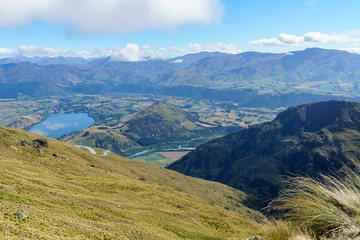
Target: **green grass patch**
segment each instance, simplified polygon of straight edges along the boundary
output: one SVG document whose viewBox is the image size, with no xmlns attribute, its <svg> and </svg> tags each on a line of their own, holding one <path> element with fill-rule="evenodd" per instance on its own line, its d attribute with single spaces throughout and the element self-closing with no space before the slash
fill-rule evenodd
<svg viewBox="0 0 360 240">
<path fill-rule="evenodd" d="M 102 209 L 103 212 L 110 214 L 114 216 L 129 220 L 133 220 L 133 219 L 122 214 L 118 212 L 115 212 L 107 210 Z"/>
<path fill-rule="evenodd" d="M 14 202 L 31 206 L 39 206 L 44 205 L 36 201 L 22 197 L 12 194 L 4 192 L 0 192 L 0 198 L 1 200 L 5 200 Z"/>
<path fill-rule="evenodd" d="M 220 238 L 209 236 L 208 235 L 191 233 L 177 227 L 173 226 L 168 226 L 163 228 L 164 230 L 172 232 L 175 234 L 179 237 L 183 239 L 189 239 L 206 240 L 222 240 L 222 238 Z"/>
<path fill-rule="evenodd" d="M 148 155 L 141 156 L 137 158 L 134 159 L 138 160 L 142 160 L 147 162 L 156 161 L 164 159 L 168 159 L 166 157 L 161 154 L 156 152 L 157 153 L 152 153 Z"/>
</svg>

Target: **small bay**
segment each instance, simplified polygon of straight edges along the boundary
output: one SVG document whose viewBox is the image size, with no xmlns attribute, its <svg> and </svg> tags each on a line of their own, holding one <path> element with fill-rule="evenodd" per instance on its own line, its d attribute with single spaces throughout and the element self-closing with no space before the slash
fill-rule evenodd
<svg viewBox="0 0 360 240">
<path fill-rule="evenodd" d="M 85 113 L 63 113 L 61 114 L 50 114 L 46 120 L 40 123 L 35 125 L 34 127 L 30 129 L 30 132 L 36 133 L 45 136 L 50 137 L 55 139 L 67 134 L 69 134 L 76 131 L 80 131 L 90 126 L 96 122 Z"/>
</svg>

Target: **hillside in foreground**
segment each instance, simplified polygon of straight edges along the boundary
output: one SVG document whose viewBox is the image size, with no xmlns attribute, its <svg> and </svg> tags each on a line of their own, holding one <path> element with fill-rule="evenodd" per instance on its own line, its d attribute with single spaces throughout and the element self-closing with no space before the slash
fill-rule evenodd
<svg viewBox="0 0 360 240">
<path fill-rule="evenodd" d="M 261 214 L 244 206 L 243 202 L 249 202 L 250 197 L 242 192 L 221 184 L 185 176 L 179 173 L 141 162 L 123 158 L 113 153 L 103 157 L 90 154 L 87 149 L 78 148 L 66 143 L 47 138 L 48 145 L 34 141 L 41 136 L 20 130 L 0 127 L 0 197 L 1 201 L 0 210 L 0 238 L 60 239 L 241 239 L 258 233 L 265 220 Z M 21 219 L 24 213 L 27 217 Z"/>
<path fill-rule="evenodd" d="M 191 152 L 178 161 L 169 166 L 169 168 L 188 175 L 220 182 L 257 196 L 264 200 L 268 200 L 278 196 L 280 189 L 284 187 L 284 179 L 295 174 L 317 177 L 319 173 L 330 173 L 341 168 L 343 163 L 351 166 L 354 159 L 360 159 L 360 103 L 340 101 L 329 101 L 301 105 L 290 108 L 281 113 L 272 121 L 250 127 L 242 131 L 223 137 L 202 145 Z"/>
</svg>

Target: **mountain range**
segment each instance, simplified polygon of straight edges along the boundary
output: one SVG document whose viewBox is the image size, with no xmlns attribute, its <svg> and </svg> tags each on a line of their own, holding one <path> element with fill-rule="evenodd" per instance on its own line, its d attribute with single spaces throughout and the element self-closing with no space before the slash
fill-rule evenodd
<svg viewBox="0 0 360 240">
<path fill-rule="evenodd" d="M 328 101 L 306 104 L 292 107 L 277 115 L 274 120 L 250 127 L 241 131 L 212 141 L 201 145 L 178 161 L 172 164 L 167 168 L 192 176 L 220 182 L 241 190 L 249 194 L 253 194 L 265 201 L 277 197 L 280 191 L 284 187 L 284 181 L 288 176 L 301 175 L 317 177 L 320 173 L 331 173 L 342 168 L 343 164 L 352 166 L 353 161 L 360 159 L 360 103 L 341 101 Z"/>
<path fill-rule="evenodd" d="M 261 105 L 267 98 L 269 103 L 275 106 L 281 105 L 281 98 L 293 99 L 288 105 L 305 102 L 309 97 L 301 96 L 306 93 L 312 97 L 308 102 L 335 98 L 356 100 L 360 95 L 358 84 L 360 77 L 360 71 L 358 67 L 360 63 L 360 55 L 350 53 L 345 51 L 313 48 L 301 51 L 280 54 L 247 52 L 238 54 L 212 53 L 203 52 L 165 60 L 151 60 L 136 62 L 124 62 L 114 61 L 111 57 L 89 61 L 82 61 L 72 58 L 32 60 L 25 62 L 20 62 L 9 59 L 1 61 L 7 64 L 0 64 L 0 97 L 5 98 L 15 98 L 21 95 L 40 97 L 59 94 L 78 93 L 88 94 L 99 93 L 117 93 L 128 92 L 186 96 L 191 92 L 200 97 L 217 99 L 222 97 L 234 100 L 241 99 L 244 105 L 252 106 Z M 233 90 L 236 94 L 228 95 L 229 90 Z M 210 94 L 213 90 L 218 94 Z"/>
</svg>

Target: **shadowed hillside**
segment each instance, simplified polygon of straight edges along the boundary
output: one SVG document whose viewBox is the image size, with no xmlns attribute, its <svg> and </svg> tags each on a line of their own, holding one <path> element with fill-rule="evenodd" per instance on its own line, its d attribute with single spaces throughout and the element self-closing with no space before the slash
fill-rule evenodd
<svg viewBox="0 0 360 240">
<path fill-rule="evenodd" d="M 302 105 L 290 108 L 278 115 L 273 121 L 260 124 L 202 145 L 168 167 L 188 175 L 221 182 L 266 200 L 276 197 L 283 184 L 284 177 L 289 175 L 296 174 L 315 176 L 319 173 L 326 173 L 341 168 L 341 163 L 351 164 L 351 159 L 360 159 L 360 104 L 354 102 L 330 101 Z"/>
</svg>

